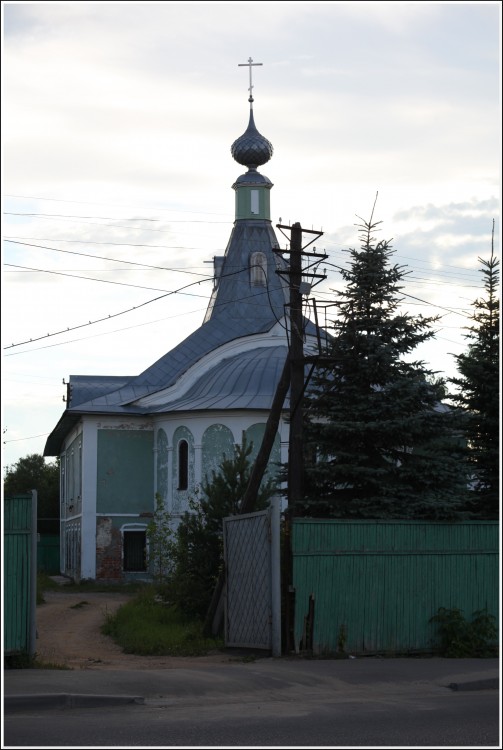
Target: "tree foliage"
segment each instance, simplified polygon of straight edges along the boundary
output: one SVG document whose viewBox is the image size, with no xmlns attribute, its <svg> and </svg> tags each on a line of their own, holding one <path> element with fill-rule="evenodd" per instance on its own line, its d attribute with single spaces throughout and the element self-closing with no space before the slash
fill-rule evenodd
<svg viewBox="0 0 503 750">
<path fill-rule="evenodd" d="M 39 519 L 53 519 L 53 524 L 59 532 L 59 526 L 54 523 L 54 519 L 59 519 L 59 462 L 48 463 L 41 454 L 32 454 L 18 460 L 15 464 L 6 467 L 3 489 L 5 495 L 25 494 L 34 489 L 37 490 L 37 513 L 39 521 L 39 531 L 45 531 L 47 523 Z"/>
<path fill-rule="evenodd" d="M 172 566 L 173 533 L 171 516 L 165 507 L 164 502 L 160 494 L 156 492 L 155 499 L 155 509 L 151 520 L 147 527 L 146 538 L 147 536 L 149 564 L 153 577 L 159 584 L 163 584 L 171 572 Z"/>
<path fill-rule="evenodd" d="M 480 270 L 484 278 L 485 295 L 473 302 L 472 326 L 468 327 L 466 337 L 469 343 L 466 352 L 456 356 L 457 370 L 461 376 L 450 381 L 459 388 L 453 402 L 467 410 L 466 434 L 469 448 L 469 459 L 473 480 L 470 507 L 475 518 L 498 519 L 499 513 L 500 431 L 499 408 L 500 375 L 499 352 L 499 326 L 500 322 L 498 293 L 499 281 L 499 262 L 492 247 L 490 260 L 478 259 L 482 266 Z"/>
<path fill-rule="evenodd" d="M 201 618 L 205 617 L 223 562 L 222 518 L 239 513 L 241 501 L 247 487 L 251 471 L 250 455 L 253 447 L 244 442 L 242 446 L 236 444 L 233 457 L 228 458 L 224 455 L 218 472 L 212 471 L 211 478 L 203 482 L 201 496 L 193 499 L 190 512 L 184 514 L 176 531 L 172 549 L 173 570 L 165 588 L 168 600 L 177 605 L 184 614 Z M 270 478 L 263 481 L 258 494 L 256 510 L 265 508 L 270 497 L 274 494 L 275 486 L 274 480 Z"/>
<path fill-rule="evenodd" d="M 334 299 L 336 311 L 332 336 L 326 354 L 316 367 L 306 401 L 305 439 L 306 451 L 305 502 L 296 511 L 302 514 L 348 518 L 421 518 L 440 519 L 455 517 L 464 489 L 459 413 L 441 404 L 445 391 L 445 382 L 412 355 L 416 347 L 434 336 L 433 325 L 439 317 L 412 316 L 401 309 L 404 268 L 390 262 L 393 251 L 390 241 L 377 241 L 373 235 L 379 225 L 371 219 L 359 225 L 360 249 L 349 249 L 350 265 L 340 271 L 346 286 Z"/>
</svg>

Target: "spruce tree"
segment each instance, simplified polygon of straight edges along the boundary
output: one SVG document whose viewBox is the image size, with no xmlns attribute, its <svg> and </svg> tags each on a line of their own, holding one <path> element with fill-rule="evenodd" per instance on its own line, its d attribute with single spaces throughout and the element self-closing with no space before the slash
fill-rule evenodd
<svg viewBox="0 0 503 750">
<path fill-rule="evenodd" d="M 346 518 L 414 518 L 443 519 L 456 517 L 464 487 L 458 412 L 442 405 L 446 382 L 440 379 L 419 360 L 411 361 L 410 356 L 417 346 L 435 335 L 432 326 L 439 317 L 413 316 L 401 310 L 404 267 L 391 264 L 392 248 L 390 241 L 376 241 L 373 235 L 380 223 L 371 218 L 359 225 L 361 248 L 348 250 L 351 264 L 341 271 L 346 288 L 335 297 L 336 314 L 331 339 L 326 354 L 318 363 L 306 398 L 305 425 L 306 461 L 304 503 L 295 512 L 306 515 Z"/>
<path fill-rule="evenodd" d="M 480 270 L 484 277 L 485 296 L 473 303 L 472 326 L 467 328 L 466 338 L 470 342 L 466 352 L 456 357 L 457 370 L 460 374 L 460 378 L 454 378 L 450 381 L 460 389 L 454 398 L 454 402 L 467 410 L 467 421 L 466 434 L 469 450 L 469 461 L 472 472 L 472 490 L 468 506 L 476 519 L 499 519 L 499 492 L 500 436 L 499 403 L 500 376 L 499 369 L 499 301 L 498 297 L 499 277 L 499 262 L 494 255 L 494 226 L 493 222 L 493 241 L 489 260 L 478 259 L 482 266 Z"/>
</svg>

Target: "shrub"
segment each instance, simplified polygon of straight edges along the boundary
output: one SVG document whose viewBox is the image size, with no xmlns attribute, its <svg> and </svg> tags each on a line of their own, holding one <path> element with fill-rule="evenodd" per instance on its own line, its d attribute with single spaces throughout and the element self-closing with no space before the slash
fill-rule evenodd
<svg viewBox="0 0 503 750">
<path fill-rule="evenodd" d="M 497 630 L 495 617 L 485 609 L 473 611 L 471 623 L 466 620 L 461 610 L 457 608 L 448 609 L 441 607 L 429 621 L 437 624 L 440 637 L 440 648 L 443 656 L 454 658 L 483 657 L 497 656 Z"/>
</svg>

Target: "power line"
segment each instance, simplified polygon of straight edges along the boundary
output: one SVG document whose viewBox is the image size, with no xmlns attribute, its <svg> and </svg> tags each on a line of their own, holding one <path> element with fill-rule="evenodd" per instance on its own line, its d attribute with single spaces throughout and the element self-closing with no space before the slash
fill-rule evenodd
<svg viewBox="0 0 503 750">
<path fill-rule="evenodd" d="M 480 269 L 474 269 L 468 270 L 458 266 L 450 265 L 446 264 L 446 267 L 456 269 L 456 271 L 450 271 L 441 269 L 431 268 L 431 263 L 429 268 L 415 268 L 407 264 L 398 263 L 397 265 L 408 273 L 430 273 L 435 276 L 440 277 L 440 281 L 432 282 L 433 283 L 452 283 L 454 282 L 443 281 L 441 277 L 445 276 L 449 279 L 459 277 L 459 281 L 453 283 L 463 286 L 473 286 L 462 283 L 469 279 L 466 279 L 459 274 L 465 274 L 470 277 L 470 281 L 474 281 L 474 276 Z M 350 271 L 350 265 L 348 260 L 348 266 L 338 266 L 334 264 L 326 264 L 332 266 L 337 269 L 341 274 Z M 419 258 L 407 258 L 415 263 L 426 264 L 426 262 Z M 343 251 L 348 251 L 348 249 L 341 246 Z"/>
<path fill-rule="evenodd" d="M 172 268 L 161 266 L 155 266 L 134 261 L 123 260 L 87 253 L 81 253 L 49 246 L 45 246 L 13 239 L 5 236 L 5 241 L 15 244 L 47 250 L 62 253 L 75 255 L 88 258 L 99 259 L 109 262 L 119 262 L 131 265 L 139 268 L 143 268 L 155 270 L 163 270 L 180 273 L 196 274 L 197 272 L 185 269 Z M 174 249 L 193 250 L 198 248 L 183 246 L 173 246 L 153 245 L 136 243 L 104 242 L 98 242 L 78 240 L 62 240 L 58 239 L 52 241 L 75 242 L 86 244 L 96 244 L 125 246 L 138 247 L 147 247 L 163 249 Z M 414 281 L 419 284 L 430 284 L 456 286 L 460 286 L 464 288 L 480 288 L 477 286 L 453 281 L 437 280 L 429 278 L 425 279 L 424 278 L 411 275 L 408 281 Z M 38 239 L 42 241 L 45 238 L 23 238 L 26 239 Z M 341 268 L 333 265 L 334 264 L 327 264 L 339 269 Z M 413 269 L 410 274 L 415 274 Z"/>
<path fill-rule="evenodd" d="M 51 334 L 49 333 L 43 336 L 38 337 L 4 347 L 5 350 L 34 342 L 81 328 L 111 319 L 141 308 L 147 305 L 171 295 L 179 293 L 188 288 L 194 285 L 202 283 L 205 281 L 212 280 L 212 276 L 207 279 L 202 279 L 186 285 L 177 290 L 172 291 L 150 300 L 117 313 L 92 321 L 55 332 Z"/>
<path fill-rule="evenodd" d="M 103 202 L 97 202 L 51 198 L 36 196 L 22 196 L 9 194 L 5 194 L 4 197 L 25 200 L 35 200 L 53 202 L 78 204 L 83 205 L 95 205 L 102 206 Z M 173 211 L 183 213 L 203 214 L 212 215 L 226 215 L 221 212 L 209 212 L 200 210 L 196 211 L 185 209 L 177 208 L 175 209 L 162 209 L 160 210 Z M 138 207 L 125 204 L 118 204 L 108 203 L 105 205 L 121 208 L 136 208 Z M 141 209 L 144 210 L 152 210 L 150 209 Z"/>
<path fill-rule="evenodd" d="M 117 223 L 111 224 L 97 222 L 78 219 L 74 219 L 69 216 L 60 215 L 60 218 L 73 223 L 83 224 L 89 226 L 98 226 L 102 228 L 110 228 L 115 229 L 122 228 L 132 230 L 138 230 L 144 232 L 161 232 L 165 233 L 169 231 L 169 226 L 162 228 L 158 228 L 126 225 Z M 215 222 L 192 220 L 180 220 L 180 223 L 185 223 L 224 224 L 229 224 L 233 221 L 229 219 L 230 220 L 219 222 Z M 50 215 L 45 216 L 41 214 L 25 214 L 28 216 L 36 216 L 42 219 L 52 218 Z M 10 212 L 4 212 L 5 215 L 23 215 Z M 174 223 L 179 223 L 175 220 L 172 221 L 168 219 L 166 221 L 167 224 Z M 124 221 L 121 219 L 112 219 L 112 221 Z M 130 221 L 137 221 L 134 219 L 130 219 Z M 159 221 L 163 220 L 155 220 Z"/>
<path fill-rule="evenodd" d="M 174 294 L 183 293 L 183 290 L 206 281 L 212 280 L 214 277 L 207 277 L 184 286 L 177 290 L 170 291 L 160 296 L 117 313 L 111 314 L 105 317 L 87 323 L 74 326 L 52 333 L 48 334 L 4 347 L 4 350 L 6 350 L 38 341 L 85 327 L 109 320 L 127 313 Z M 401 293 L 406 297 L 416 300 L 425 305 L 444 310 L 471 320 L 471 316 L 426 301 L 405 293 Z M 147 288 L 123 283 L 97 279 L 86 279 L 93 281 L 99 281 L 106 283 L 118 284 L 122 286 L 132 286 L 136 288 Z M 229 276 L 241 273 L 247 269 L 241 269 L 230 274 L 225 274 L 225 276 Z M 56 273 L 59 275 L 72 275 L 58 272 L 42 271 L 46 273 Z M 267 287 L 268 301 L 270 305 L 269 290 Z M 85 279 L 86 277 L 77 276 L 76 278 Z M 191 296 L 203 296 L 201 295 L 188 295 Z M 246 301 L 245 297 L 240 301 Z M 41 269 L 30 269 L 39 271 Z"/>
<path fill-rule="evenodd" d="M 228 224 L 232 220 L 216 222 L 203 220 L 175 220 L 146 217 L 132 217 L 125 219 L 104 216 L 84 215 L 48 214 L 33 212 L 3 212 L 7 215 L 40 217 L 43 218 L 69 218 L 86 219 L 93 218 L 114 221 L 146 221 L 150 222 L 165 221 L 169 223 L 207 223 Z M 6 197 L 20 198 L 38 200 L 44 200 L 67 203 L 79 203 L 93 205 L 102 205 L 101 203 L 97 203 L 40 198 L 32 196 L 11 196 Z M 457 273 L 468 274 L 472 275 L 479 269 L 468 269 L 451 264 L 444 264 L 446 268 L 455 268 Z M 427 262 L 420 258 L 412 258 L 409 256 L 401 256 L 407 260 L 411 260 L 417 263 L 426 264 Z M 214 212 L 192 211 L 185 211 L 188 213 L 194 213 L 198 214 L 205 213 L 209 215 L 226 215 Z M 140 229 L 148 231 L 164 231 L 166 230 L 153 229 L 146 227 L 123 227 L 130 228 Z M 440 269 L 435 269 L 435 273 L 439 275 L 448 275 L 452 272 Z M 328 247 L 338 247 L 344 251 L 348 252 L 352 249 L 345 246 L 332 244 Z M 114 224 L 105 226 L 119 227 L 123 225 Z M 169 210 L 185 212 L 183 209 L 169 209 Z M 124 244 L 122 243 L 99 243 L 102 244 Z M 64 241 L 72 241 L 76 242 L 80 240 L 61 240 Z M 97 226 L 104 226 L 102 223 Z"/>
<path fill-rule="evenodd" d="M 91 258 L 97 260 L 104 260 L 108 262 L 121 263 L 153 270 L 163 270 L 171 272 L 186 273 L 192 275 L 199 275 L 195 272 L 183 269 L 178 269 L 161 266 L 154 266 L 149 264 L 145 264 L 137 261 L 129 261 L 121 259 L 110 258 L 106 256 L 101 256 L 93 254 L 77 252 L 48 246 L 45 246 L 8 239 L 11 243 L 40 249 L 44 249 L 65 254 L 69 254 L 87 258 Z M 199 274 L 202 276 L 206 276 L 206 274 Z M 186 248 L 178 248 L 181 249 L 188 249 Z"/>
<path fill-rule="evenodd" d="M 151 303 L 175 294 L 182 293 L 184 289 L 203 282 L 213 280 L 213 275 L 190 283 L 177 290 L 174 290 L 145 302 L 122 311 L 93 321 L 64 329 L 63 330 L 48 334 L 4 347 L 5 350 L 28 344 L 62 334 L 85 327 L 109 320 L 145 306 Z M 236 271 L 224 274 L 220 278 L 222 279 L 246 272 L 249 270 L 243 267 Z M 248 305 L 247 300 L 256 298 L 257 294 L 255 293 L 243 298 L 237 300 Z M 259 294 L 267 294 L 269 304 L 271 305 L 269 294 L 269 290 L 267 287 L 265 292 Z M 97 281 L 103 281 L 103 283 L 119 283 L 117 282 L 109 282 L 97 279 Z M 229 304 L 225 300 L 221 305 Z M 119 284 L 125 286 L 133 286 L 135 285 Z M 63 344 L 72 343 L 66 340 Z M 191 296 L 204 296 L 202 295 L 188 295 Z M 78 276 L 77 278 L 86 278 Z M 8 357 L 13 355 L 4 355 Z M 66 274 L 58 274 L 61 275 L 68 275 Z M 33 352 L 33 349 L 28 350 Z"/>
<path fill-rule="evenodd" d="M 464 313 L 444 307 L 435 303 L 429 302 L 404 292 L 400 291 L 400 296 L 401 296 L 416 300 L 426 306 L 432 307 L 438 309 L 469 319 L 471 319 L 471 317 L 468 313 Z M 327 292 L 318 292 L 319 295 L 323 295 L 327 296 L 331 293 Z M 326 300 L 321 300 L 320 298 L 319 302 L 326 304 Z"/>
<path fill-rule="evenodd" d="M 81 219 L 94 219 L 110 221 L 131 221 L 166 222 L 170 224 L 175 223 L 194 223 L 217 224 L 228 224 L 230 221 L 215 221 L 191 219 L 184 220 L 151 218 L 138 216 L 139 217 L 120 218 L 104 216 L 84 215 L 50 214 L 31 212 L 15 212 L 3 211 L 4 215 L 21 216 L 44 218 L 58 218 Z"/>
<path fill-rule="evenodd" d="M 3 441 L 3 444 L 5 444 L 13 442 L 17 442 L 41 437 L 45 437 L 51 433 L 43 433 L 43 434 L 32 436 L 22 438 L 6 440 Z"/>
<path fill-rule="evenodd" d="M 121 263 L 127 264 L 135 267 L 133 270 L 144 268 L 155 270 L 165 270 L 173 272 L 188 273 L 191 275 L 199 275 L 184 269 L 176 269 L 159 266 L 154 266 L 134 261 L 129 261 L 91 254 L 65 250 L 58 248 L 19 241 L 14 240 L 7 238 L 7 241 L 17 244 L 32 247 L 90 258 L 104 260 L 108 262 Z M 163 295 L 154 299 L 120 312 L 108 316 L 89 323 L 83 324 L 57 332 L 6 347 L 7 349 L 40 340 L 45 338 L 63 333 L 110 319 L 126 313 L 169 295 L 179 293 L 183 293 L 183 290 L 195 284 L 199 284 L 200 281 L 195 281 L 177 290 L 167 292 Z M 447 312 L 471 319 L 470 315 L 464 314 L 442 306 L 421 299 L 409 294 L 401 293 L 406 297 L 416 300 L 425 305 L 440 309 L 446 310 Z M 141 289 L 153 289 L 155 288 L 100 279 L 93 279 L 79 275 L 74 278 L 96 281 L 103 283 L 111 283 L 115 285 L 131 287 Z M 33 272 L 72 276 L 72 274 L 60 272 L 14 265 L 15 264 L 5 264 L 10 267 L 19 268 Z M 325 262 L 324 264 L 332 267 L 339 271 L 347 270 L 334 264 Z M 210 280 L 211 277 L 201 274 L 202 278 L 201 281 L 205 281 Z M 235 273 L 240 273 L 245 269 L 240 269 Z M 165 290 L 155 289 L 158 291 L 167 291 Z"/>
<path fill-rule="evenodd" d="M 5 266 L 26 270 L 31 272 L 44 273 L 53 275 L 57 275 L 96 282 L 110 284 L 132 288 L 142 289 L 154 291 L 167 291 L 167 290 L 120 282 L 83 276 L 78 275 L 66 272 L 42 269 L 29 267 L 6 263 Z M 199 283 L 210 279 L 204 278 L 194 283 Z M 192 296 L 202 296 L 200 295 L 189 295 Z"/>
<path fill-rule="evenodd" d="M 13 352 L 9 354 L 5 354 L 4 357 L 9 357 L 27 354 L 44 349 L 57 347 L 98 337 L 111 335 L 136 328 L 154 324 L 163 320 L 167 320 L 180 317 L 180 313 L 170 317 L 133 325 L 111 331 L 107 331 L 100 333 L 78 338 L 29 349 L 19 352 Z M 182 315 L 190 315 L 201 310 L 193 310 L 187 313 L 183 313 Z"/>
<path fill-rule="evenodd" d="M 31 244 L 21 240 L 31 240 L 57 242 L 73 243 L 95 245 L 107 245 L 144 248 L 163 249 L 194 250 L 202 250 L 206 248 L 182 245 L 157 245 L 146 243 L 135 243 L 108 241 L 85 240 L 75 239 L 51 238 L 29 237 L 19 237 L 4 237 L 3 240 L 18 244 L 25 244 L 29 246 Z M 66 252 L 58 248 L 47 248 L 62 252 Z"/>
</svg>

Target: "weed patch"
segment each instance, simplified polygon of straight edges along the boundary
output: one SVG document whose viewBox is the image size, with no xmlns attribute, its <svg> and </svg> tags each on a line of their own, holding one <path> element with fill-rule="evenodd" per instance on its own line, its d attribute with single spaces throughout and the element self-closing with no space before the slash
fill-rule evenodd
<svg viewBox="0 0 503 750">
<path fill-rule="evenodd" d="M 44 661 L 39 659 L 36 654 L 31 668 L 37 669 L 52 670 L 72 670 L 72 668 L 66 665 L 54 662 L 50 662 Z"/>
<path fill-rule="evenodd" d="M 498 634 L 495 617 L 486 610 L 478 610 L 473 613 L 471 622 L 466 620 L 461 610 L 457 608 L 448 609 L 441 607 L 429 621 L 436 623 L 440 637 L 440 646 L 442 655 L 450 658 L 487 657 L 493 657 L 497 655 L 497 646 L 495 642 Z"/>
<path fill-rule="evenodd" d="M 113 614 L 106 614 L 104 623 L 101 629 L 102 633 L 111 636 L 125 652 L 141 655 L 200 656 L 223 646 L 222 641 L 211 638 L 205 638 L 202 633 L 202 622 L 185 619 L 175 607 L 164 604 L 159 599 L 156 589 L 152 586 L 145 589 L 129 602 L 122 606 Z"/>
</svg>

